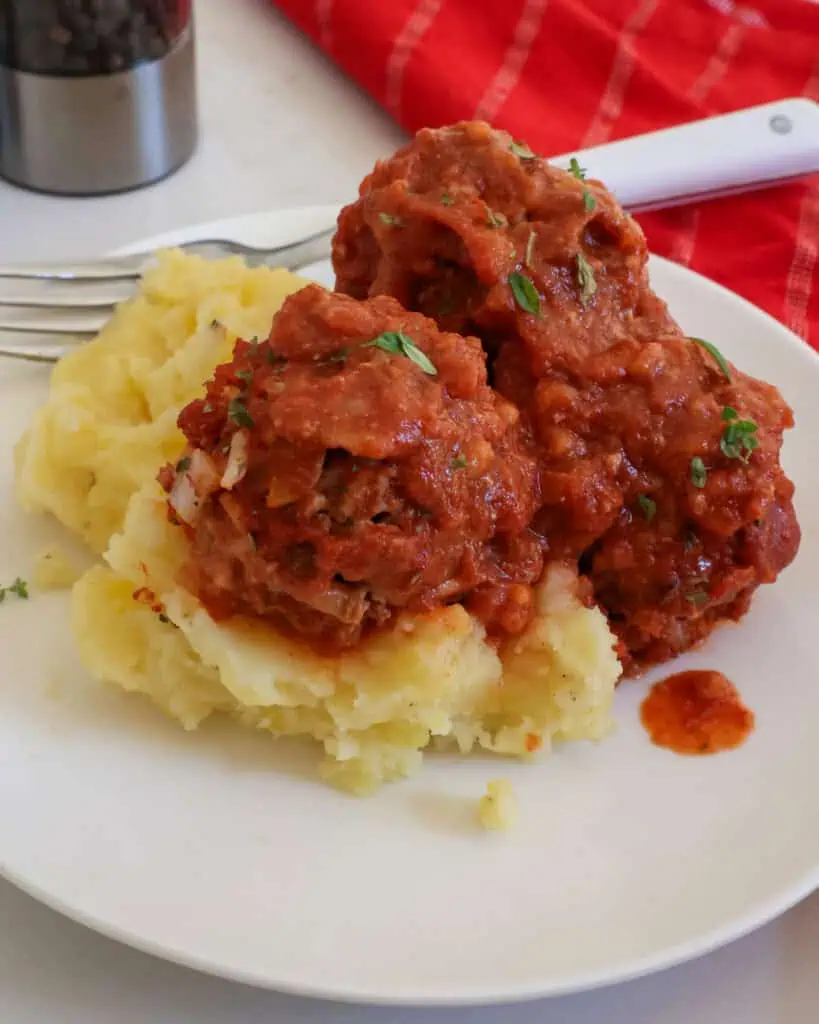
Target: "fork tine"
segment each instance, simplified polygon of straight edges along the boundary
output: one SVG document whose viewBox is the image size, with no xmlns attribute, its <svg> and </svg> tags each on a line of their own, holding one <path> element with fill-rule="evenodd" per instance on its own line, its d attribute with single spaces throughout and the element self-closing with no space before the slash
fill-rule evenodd
<svg viewBox="0 0 819 1024">
<path fill-rule="evenodd" d="M 123 301 L 124 297 L 110 298 L 74 296 L 67 297 L 35 296 L 22 296 L 18 294 L 13 294 L 9 296 L 0 295 L 0 308 L 5 307 L 40 309 L 64 309 L 68 310 L 79 309 L 88 310 L 109 309 L 119 302 Z"/>
<path fill-rule="evenodd" d="M 58 362 L 66 352 L 61 352 L 58 354 L 47 354 L 40 352 L 33 353 L 19 350 L 0 347 L 0 359 L 7 358 L 37 363 L 52 364 Z"/>
<path fill-rule="evenodd" d="M 142 253 L 79 263 L 70 262 L 47 265 L 0 265 L 0 280 L 31 280 L 45 282 L 60 282 L 125 281 L 137 279 L 155 261 L 155 253 Z M 224 257 L 231 254 L 243 256 L 249 265 L 282 266 L 291 269 L 296 266 L 304 266 L 328 256 L 328 242 L 334 229 L 328 228 L 296 241 L 270 248 L 259 248 L 227 240 L 202 240 L 179 244 L 178 248 L 210 258 Z"/>
<path fill-rule="evenodd" d="M 7 321 L 0 321 L 0 333 L 12 334 L 35 335 L 44 340 L 49 336 L 55 336 L 59 338 L 58 344 L 66 344 L 66 339 L 71 337 L 80 338 L 91 338 L 100 332 L 98 327 L 74 327 L 68 324 L 56 323 L 51 324 Z"/>
<path fill-rule="evenodd" d="M 70 269 L 66 268 L 25 267 L 0 267 L 0 279 L 25 279 L 45 281 L 67 281 L 65 282 L 131 280 L 139 278 L 142 272 L 139 268 L 130 269 L 125 267 L 110 266 L 89 264 Z"/>
<path fill-rule="evenodd" d="M 103 259 L 98 261 L 57 263 L 49 265 L 40 264 L 0 265 L 0 279 L 30 280 L 64 282 L 129 280 L 138 278 L 152 261 L 153 254 L 144 254 Z"/>
</svg>

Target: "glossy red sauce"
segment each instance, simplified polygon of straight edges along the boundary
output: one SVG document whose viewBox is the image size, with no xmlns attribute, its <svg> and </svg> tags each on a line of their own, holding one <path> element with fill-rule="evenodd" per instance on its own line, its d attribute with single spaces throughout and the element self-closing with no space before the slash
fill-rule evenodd
<svg viewBox="0 0 819 1024">
<path fill-rule="evenodd" d="M 707 670 L 695 670 L 675 674 L 655 684 L 641 706 L 641 720 L 654 743 L 680 754 L 691 755 L 713 754 L 739 747 L 753 730 L 755 720 L 753 712 L 745 706 L 736 688 L 721 672 Z"/>
</svg>

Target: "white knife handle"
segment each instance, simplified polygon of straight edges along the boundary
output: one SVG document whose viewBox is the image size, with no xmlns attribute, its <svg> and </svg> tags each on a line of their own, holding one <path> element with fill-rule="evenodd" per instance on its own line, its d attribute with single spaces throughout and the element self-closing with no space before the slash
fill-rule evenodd
<svg viewBox="0 0 819 1024">
<path fill-rule="evenodd" d="M 575 156 L 591 178 L 599 178 L 613 191 L 622 205 L 632 210 L 643 210 L 674 205 L 762 187 L 819 171 L 819 104 L 803 98 L 792 98 L 626 139 L 551 159 L 552 163 L 566 167 L 571 156 Z"/>
</svg>

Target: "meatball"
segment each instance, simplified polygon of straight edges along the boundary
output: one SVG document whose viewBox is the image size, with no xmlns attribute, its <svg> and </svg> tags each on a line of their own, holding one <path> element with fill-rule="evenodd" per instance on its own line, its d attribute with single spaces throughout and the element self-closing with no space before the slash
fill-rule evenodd
<svg viewBox="0 0 819 1024">
<path fill-rule="evenodd" d="M 178 420 L 189 447 L 180 463 L 161 472 L 173 513 L 189 536 L 190 552 L 181 581 L 217 619 L 237 615 L 268 619 L 321 648 L 335 651 L 355 644 L 371 630 L 388 624 L 400 610 L 422 611 L 458 600 L 474 601 L 495 633 L 515 634 L 525 627 L 532 611 L 531 587 L 543 573 L 543 542 L 528 529 L 537 503 L 537 465 L 517 409 L 487 386 L 485 357 L 478 339 L 440 332 L 429 318 L 407 312 L 391 297 L 361 302 L 310 285 L 286 300 L 266 342 L 238 342 L 231 362 L 217 369 L 204 398 L 185 407 Z"/>
<path fill-rule="evenodd" d="M 726 363 L 724 371 L 698 344 L 686 338 L 661 336 L 651 342 L 625 341 L 586 361 L 583 376 L 544 379 L 537 384 L 532 409 L 540 451 L 540 506 L 534 524 L 557 552 L 579 560 L 622 643 L 626 668 L 667 660 L 704 639 L 718 622 L 743 616 L 758 585 L 773 581 L 796 554 L 800 536 L 792 505 L 793 486 L 779 464 L 783 430 L 792 425 L 792 413 L 775 388 L 744 375 Z"/>
<path fill-rule="evenodd" d="M 537 377 L 560 364 L 577 365 L 589 354 L 608 348 L 617 338 L 679 332 L 663 304 L 648 288 L 646 244 L 641 229 L 601 184 L 550 166 L 506 134 L 477 121 L 435 130 L 425 129 L 390 159 L 380 163 L 361 184 L 359 199 L 342 211 L 332 249 L 337 289 L 356 297 L 391 294 L 408 309 L 422 311 L 446 329 L 478 335 L 492 356 L 510 338 L 525 359 L 529 375 Z"/>
<path fill-rule="evenodd" d="M 363 180 L 358 200 L 342 211 L 332 252 L 338 289 L 358 297 L 387 294 L 433 318 L 443 328 L 476 335 L 487 353 L 491 385 L 518 409 L 524 429 L 532 433 L 538 464 L 538 504 L 531 526 L 552 557 L 576 560 L 619 637 L 627 671 L 669 658 L 702 640 L 718 622 L 744 615 L 756 586 L 773 581 L 796 554 L 800 536 L 792 505 L 793 487 L 778 464 L 783 432 L 794 420 L 778 391 L 731 368 L 711 346 L 686 338 L 648 284 L 646 243 L 639 227 L 600 183 L 552 167 L 507 135 L 480 123 L 464 123 L 423 132 Z"/>
</svg>

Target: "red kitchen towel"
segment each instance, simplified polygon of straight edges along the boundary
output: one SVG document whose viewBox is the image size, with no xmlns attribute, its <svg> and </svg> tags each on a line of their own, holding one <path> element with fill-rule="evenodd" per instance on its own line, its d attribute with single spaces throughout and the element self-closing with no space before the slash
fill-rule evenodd
<svg viewBox="0 0 819 1024">
<path fill-rule="evenodd" d="M 275 0 L 328 55 L 409 130 L 479 117 L 506 129 L 542 153 L 558 153 L 790 96 L 803 95 L 819 101 L 819 5 L 808 0 L 508 0 Z M 763 307 L 819 349 L 819 179 L 807 182 L 640 216 L 652 249 L 711 277 Z"/>
</svg>

